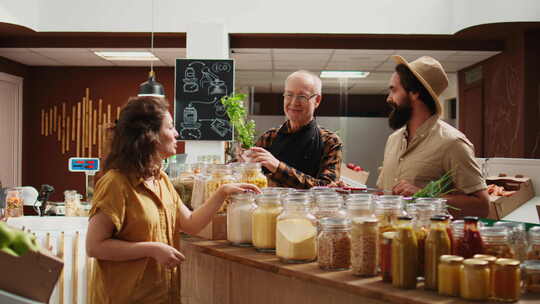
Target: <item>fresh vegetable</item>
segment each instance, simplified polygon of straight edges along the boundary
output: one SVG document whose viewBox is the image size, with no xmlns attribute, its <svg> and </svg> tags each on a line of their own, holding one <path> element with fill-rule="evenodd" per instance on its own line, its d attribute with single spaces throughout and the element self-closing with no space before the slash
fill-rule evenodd
<svg viewBox="0 0 540 304">
<path fill-rule="evenodd" d="M 348 168 L 352 170 L 357 172 L 364 171 L 364 169 L 363 168 L 359 166 L 354 164 L 355 163 L 348 163 L 347 165 L 347 169 Z"/>
<path fill-rule="evenodd" d="M 412 198 L 420 198 L 424 197 L 431 198 L 441 197 L 454 191 L 455 189 L 452 188 L 452 172 L 448 171 L 442 176 L 438 179 L 434 181 L 429 182 L 426 186 L 414 194 Z M 457 210 L 461 209 L 448 205 L 448 209 L 449 208 Z"/>
<path fill-rule="evenodd" d="M 244 107 L 243 102 L 246 96 L 245 94 L 237 94 L 235 93 L 230 96 L 225 96 L 219 101 L 225 106 L 226 112 L 229 118 L 230 122 L 234 128 L 235 132 L 235 140 L 239 141 L 243 149 L 248 149 L 254 146 L 255 142 L 255 122 L 252 120 L 246 121 L 247 116 L 246 111 Z"/>
<path fill-rule="evenodd" d="M 4 222 L 0 222 L 0 250 L 11 255 L 16 256 L 20 256 L 24 254 L 29 251 L 39 251 L 39 245 L 34 235 L 25 232 L 12 229 L 5 224 Z"/>
</svg>

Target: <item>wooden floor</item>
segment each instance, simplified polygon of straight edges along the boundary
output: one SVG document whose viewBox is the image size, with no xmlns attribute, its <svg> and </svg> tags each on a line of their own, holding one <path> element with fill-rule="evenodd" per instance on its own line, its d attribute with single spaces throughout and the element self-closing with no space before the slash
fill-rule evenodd
<svg viewBox="0 0 540 304">
<path fill-rule="evenodd" d="M 184 238 L 181 243 L 182 251 L 187 257 L 182 266 L 182 304 L 288 304 L 307 304 L 392 303 L 433 304 L 476 303 L 438 295 L 434 292 L 425 291 L 420 288 L 415 290 L 401 290 L 381 281 L 379 277 L 371 278 L 361 278 L 354 276 L 348 271 L 323 271 L 318 268 L 317 263 L 286 265 L 279 262 L 275 255 L 256 252 L 253 248 L 241 248 L 229 246 L 226 241 L 208 241 L 196 238 Z M 540 295 L 528 297 L 516 303 L 525 304 L 540 303 Z"/>
</svg>

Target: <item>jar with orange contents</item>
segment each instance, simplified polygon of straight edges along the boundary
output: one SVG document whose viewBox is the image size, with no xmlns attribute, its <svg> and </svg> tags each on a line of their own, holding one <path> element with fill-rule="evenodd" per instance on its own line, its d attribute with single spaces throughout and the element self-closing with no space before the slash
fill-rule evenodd
<svg viewBox="0 0 540 304">
<path fill-rule="evenodd" d="M 514 302 L 519 300 L 521 295 L 521 273 L 519 260 L 511 259 L 506 259 L 498 259 L 495 263 L 492 278 L 492 296 L 494 300 L 505 302 Z"/>
</svg>

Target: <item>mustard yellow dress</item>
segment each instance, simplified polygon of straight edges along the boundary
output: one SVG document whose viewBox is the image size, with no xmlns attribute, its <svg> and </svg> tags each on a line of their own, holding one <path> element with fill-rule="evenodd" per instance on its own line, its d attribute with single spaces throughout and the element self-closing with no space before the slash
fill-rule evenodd
<svg viewBox="0 0 540 304">
<path fill-rule="evenodd" d="M 161 172 L 156 192 L 145 186 L 142 179 L 124 175 L 117 170 L 109 170 L 96 184 L 90 217 L 100 211 L 109 216 L 115 227 L 113 238 L 130 242 L 161 242 L 179 249 L 179 227 L 176 227 L 176 219 L 179 208 L 182 203 L 172 184 L 166 174 Z M 97 260 L 94 264 L 89 290 L 89 302 L 97 304 L 148 303 L 180 303 L 180 273 L 179 266 L 173 269 L 157 264 L 153 258 L 142 258 L 142 259 L 119 262 L 115 261 Z"/>
</svg>

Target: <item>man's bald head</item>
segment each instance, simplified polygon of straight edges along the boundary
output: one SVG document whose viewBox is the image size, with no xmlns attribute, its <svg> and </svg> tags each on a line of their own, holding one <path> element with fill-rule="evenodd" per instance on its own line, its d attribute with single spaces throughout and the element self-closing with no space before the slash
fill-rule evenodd
<svg viewBox="0 0 540 304">
<path fill-rule="evenodd" d="M 292 80 L 301 80 L 312 88 L 312 93 L 321 95 L 322 93 L 322 82 L 320 78 L 316 75 L 313 73 L 306 70 L 299 70 L 289 75 L 285 81 L 285 85 L 287 88 L 287 83 Z"/>
</svg>

